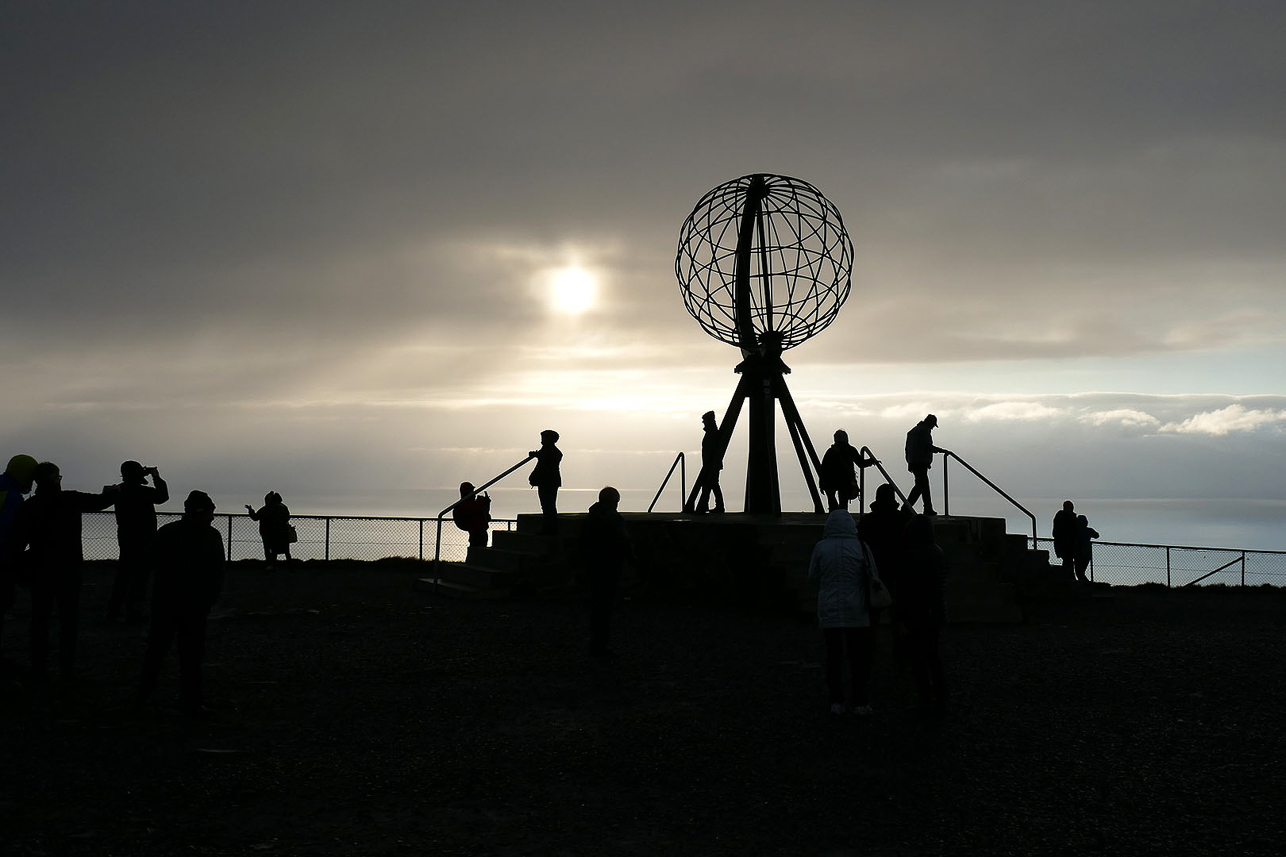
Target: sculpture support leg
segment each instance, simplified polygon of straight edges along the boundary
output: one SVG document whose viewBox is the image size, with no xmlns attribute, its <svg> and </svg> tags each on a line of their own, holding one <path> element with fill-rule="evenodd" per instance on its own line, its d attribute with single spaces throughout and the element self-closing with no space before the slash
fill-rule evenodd
<svg viewBox="0 0 1286 857">
<path fill-rule="evenodd" d="M 780 497 L 778 485 L 775 449 L 775 398 L 771 378 L 761 375 L 756 378 L 750 397 L 750 422 L 749 455 L 746 478 L 745 512 L 755 514 L 780 514 Z"/>
</svg>

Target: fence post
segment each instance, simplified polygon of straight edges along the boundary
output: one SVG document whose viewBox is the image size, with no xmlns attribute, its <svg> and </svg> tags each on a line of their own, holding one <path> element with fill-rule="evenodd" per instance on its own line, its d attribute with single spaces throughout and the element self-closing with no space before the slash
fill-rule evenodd
<svg viewBox="0 0 1286 857">
<path fill-rule="evenodd" d="M 325 561 L 329 561 L 330 533 L 330 526 L 331 520 L 328 515 L 325 519 L 325 540 L 324 555 Z"/>
<path fill-rule="evenodd" d="M 1171 576 L 1171 564 L 1170 547 L 1166 546 L 1166 561 L 1167 583 L 1167 587 L 1172 587 Z"/>
<path fill-rule="evenodd" d="M 226 517 L 227 521 L 227 561 L 232 562 L 232 515 L 228 514 Z"/>
<path fill-rule="evenodd" d="M 1241 550 L 1241 586 L 1245 587 L 1246 583 L 1245 578 L 1246 558 L 1246 554 L 1245 550 Z"/>
<path fill-rule="evenodd" d="M 419 527 L 419 560 L 423 561 L 424 556 L 423 553 L 423 535 L 424 519 L 422 518 L 418 521 Z"/>
</svg>

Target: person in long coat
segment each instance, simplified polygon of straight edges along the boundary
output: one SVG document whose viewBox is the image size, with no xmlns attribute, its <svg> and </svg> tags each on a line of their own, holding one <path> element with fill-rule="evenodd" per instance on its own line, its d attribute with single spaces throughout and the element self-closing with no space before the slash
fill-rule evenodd
<svg viewBox="0 0 1286 857">
<path fill-rule="evenodd" d="M 871 714 L 868 693 L 872 647 L 869 599 L 870 575 L 876 564 L 870 552 L 858 537 L 857 528 L 852 516 L 846 509 L 835 509 L 828 514 L 822 538 L 814 547 L 809 566 L 809 579 L 818 584 L 818 621 L 823 633 L 826 651 L 826 677 L 832 714 L 844 713 L 842 666 L 845 648 L 848 654 L 854 714 Z"/>
<path fill-rule="evenodd" d="M 250 504 L 245 505 L 250 519 L 259 522 L 259 529 L 268 570 L 272 570 L 278 554 L 283 554 L 287 563 L 292 560 L 290 546 L 294 532 L 290 522 L 290 512 L 279 493 L 270 491 L 264 498 L 264 506 L 256 511 Z"/>
<path fill-rule="evenodd" d="M 529 484 L 537 489 L 543 518 L 543 525 L 542 529 L 545 534 L 554 534 L 557 530 L 557 496 L 561 481 L 560 464 L 563 454 L 555 445 L 559 438 L 559 433 L 551 429 L 540 432 L 541 448 L 531 451 L 529 455 L 536 458 L 537 463 L 529 475 Z"/>
</svg>

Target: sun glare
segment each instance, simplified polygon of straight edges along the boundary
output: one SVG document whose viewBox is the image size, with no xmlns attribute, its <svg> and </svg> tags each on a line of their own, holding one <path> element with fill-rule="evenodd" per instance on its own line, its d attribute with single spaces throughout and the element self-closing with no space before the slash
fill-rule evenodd
<svg viewBox="0 0 1286 857">
<path fill-rule="evenodd" d="M 579 314 L 586 311 L 593 305 L 596 295 L 596 283 L 593 276 L 587 271 L 578 267 L 568 267 L 554 272 L 552 278 L 551 301 L 552 307 L 557 311 L 570 314 Z"/>
</svg>

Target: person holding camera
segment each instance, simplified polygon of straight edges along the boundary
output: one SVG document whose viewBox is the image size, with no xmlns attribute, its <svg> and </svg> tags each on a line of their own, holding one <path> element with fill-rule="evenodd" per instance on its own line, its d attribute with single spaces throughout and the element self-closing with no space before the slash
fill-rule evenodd
<svg viewBox="0 0 1286 857">
<path fill-rule="evenodd" d="M 124 608 L 126 621 L 136 622 L 144 620 L 147 607 L 147 586 L 150 574 L 144 558 L 157 529 L 156 505 L 169 501 L 168 484 L 161 478 L 157 467 L 145 467 L 135 460 L 122 462 L 120 469 L 122 480 L 117 486 L 115 510 L 118 532 L 119 558 L 108 610 L 108 620 L 119 619 Z M 146 483 L 150 475 L 153 485 Z"/>
</svg>

